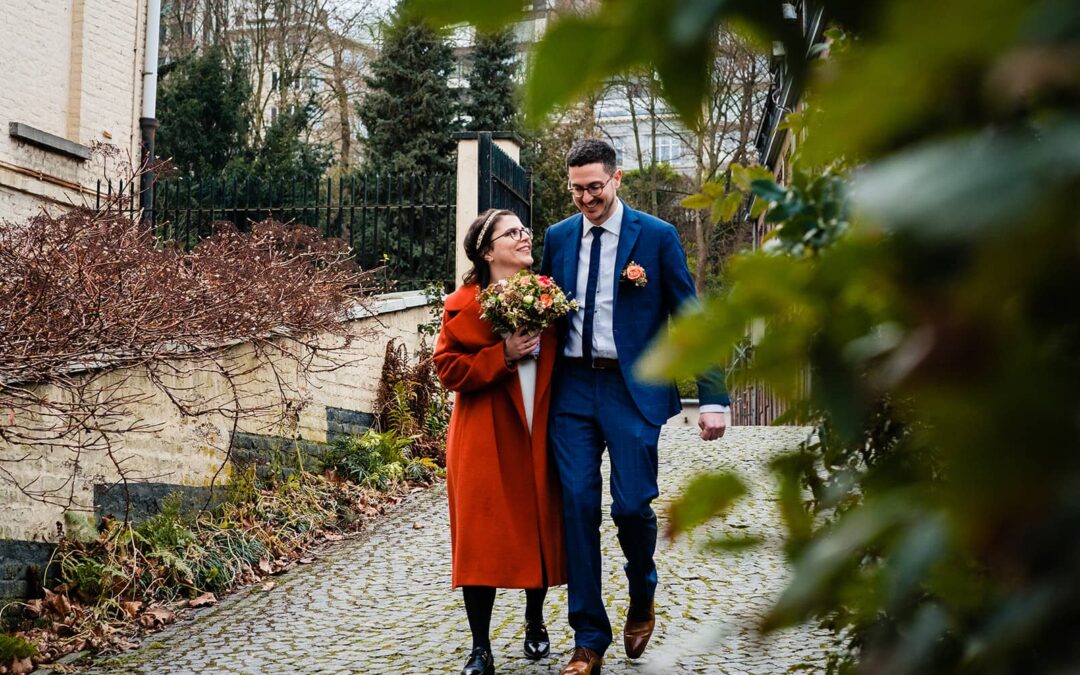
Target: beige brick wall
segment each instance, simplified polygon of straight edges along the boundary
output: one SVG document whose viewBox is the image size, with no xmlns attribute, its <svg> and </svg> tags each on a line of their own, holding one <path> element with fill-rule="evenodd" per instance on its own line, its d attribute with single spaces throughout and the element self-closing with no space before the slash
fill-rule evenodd
<svg viewBox="0 0 1080 675">
<path fill-rule="evenodd" d="M 125 161 L 138 161 L 142 55 L 144 50 L 145 0 L 3 0 L 0 4 L 0 160 L 0 220 L 20 221 L 42 206 L 61 207 L 92 199 L 97 178 L 118 176 L 116 162 L 81 161 L 13 139 L 8 132 L 9 122 L 19 122 L 88 147 L 94 141 L 110 143 L 121 149 Z"/>
<path fill-rule="evenodd" d="M 391 337 L 405 343 L 412 355 L 421 341 L 417 325 L 428 320 L 430 311 L 421 294 L 385 295 L 375 315 L 349 322 L 350 332 L 358 337 L 350 348 L 334 358 L 345 366 L 312 374 L 306 381 L 298 376 L 296 365 L 287 359 L 276 358 L 277 377 L 268 359 L 258 357 L 250 345 L 240 345 L 227 352 L 234 364 L 253 371 L 245 380 L 241 395 L 247 407 L 270 406 L 280 412 L 279 376 L 286 383 L 287 397 L 300 411 L 295 430 L 304 440 L 326 441 L 326 406 L 370 413 L 380 376 L 386 344 Z M 232 431 L 231 417 L 216 413 L 194 418 L 181 416 L 175 405 L 140 372 L 122 369 L 103 374 L 94 382 L 97 390 L 120 384 L 124 393 L 137 394 L 140 400 L 128 406 L 121 424 L 138 423 L 149 428 L 119 435 L 112 451 L 132 476 L 153 482 L 195 486 L 208 486 L 223 463 Z M 33 489 L 58 489 L 71 494 L 76 503 L 71 509 L 30 499 L 8 480 L 0 479 L 0 539 L 55 541 L 57 522 L 63 521 L 66 510 L 87 515 L 93 514 L 94 484 L 113 484 L 119 474 L 102 449 L 78 454 L 71 449 L 44 444 L 14 447 L 0 444 L 0 464 L 22 484 L 34 481 Z M 188 360 L 177 367 L 188 374 L 172 378 L 168 384 L 189 391 L 186 401 L 206 406 L 220 396 L 222 401 L 229 399 L 225 381 L 203 363 Z M 291 436 L 293 430 L 272 422 L 281 416 L 269 414 L 244 416 L 237 430 L 250 433 Z M 40 387 L 41 395 L 55 397 L 59 393 L 54 387 Z M 218 483 L 223 484 L 228 475 L 227 466 Z"/>
</svg>

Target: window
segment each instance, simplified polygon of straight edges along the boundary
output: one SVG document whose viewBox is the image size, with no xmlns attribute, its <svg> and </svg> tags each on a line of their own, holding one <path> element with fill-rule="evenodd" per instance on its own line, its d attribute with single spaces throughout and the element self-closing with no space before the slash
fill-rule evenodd
<svg viewBox="0 0 1080 675">
<path fill-rule="evenodd" d="M 612 139 L 612 144 L 616 152 L 616 164 L 621 167 L 624 165 L 625 153 L 626 139 L 622 137 L 617 137 Z"/>
<path fill-rule="evenodd" d="M 673 162 L 679 159 L 683 156 L 684 152 L 681 141 L 673 136 L 667 135 L 656 136 L 656 162 Z"/>
</svg>

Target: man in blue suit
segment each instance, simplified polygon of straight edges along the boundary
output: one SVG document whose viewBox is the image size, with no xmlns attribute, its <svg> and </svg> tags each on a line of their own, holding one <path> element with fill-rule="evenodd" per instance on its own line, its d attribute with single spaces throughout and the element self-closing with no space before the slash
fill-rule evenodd
<svg viewBox="0 0 1080 675">
<path fill-rule="evenodd" d="M 560 332 L 560 360 L 555 374 L 549 433 L 562 484 L 569 570 L 569 622 L 575 633 L 575 652 L 562 675 L 584 675 L 598 672 L 613 635 L 601 592 L 601 456 L 606 447 L 611 463 L 612 515 L 626 562 L 630 601 L 623 637 L 628 657 L 640 657 L 654 629 L 657 576 L 654 558 L 658 527 L 651 503 L 657 496 L 658 440 L 662 424 L 681 409 L 676 387 L 642 382 L 634 376 L 634 364 L 672 316 L 697 295 L 675 227 L 655 217 L 631 209 L 616 196 L 622 177 L 613 147 L 599 139 L 577 141 L 567 156 L 568 187 L 580 213 L 547 229 L 540 272 L 550 276 L 579 303 L 580 309 L 563 322 Z M 700 425 L 702 439 L 713 440 L 723 436 L 728 398 L 721 375 L 699 379 Z"/>
</svg>

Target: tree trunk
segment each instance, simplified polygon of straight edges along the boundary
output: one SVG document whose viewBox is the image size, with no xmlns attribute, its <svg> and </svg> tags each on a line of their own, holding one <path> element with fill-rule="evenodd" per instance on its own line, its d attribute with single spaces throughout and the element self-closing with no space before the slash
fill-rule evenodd
<svg viewBox="0 0 1080 675">
<path fill-rule="evenodd" d="M 333 51 L 334 64 L 332 77 L 336 104 L 338 109 L 339 125 L 340 152 L 338 163 L 342 175 L 348 172 L 351 167 L 351 149 L 352 137 L 351 120 L 349 111 L 348 88 L 344 71 L 345 67 L 343 51 L 343 45 L 337 44 Z"/>
<path fill-rule="evenodd" d="M 708 246 L 706 232 L 706 224 L 703 217 L 703 210 L 695 209 L 694 214 L 696 256 L 695 285 L 699 295 L 703 294 L 706 286 L 707 272 Z M 704 134 L 697 134 L 696 173 L 696 185 L 700 188 L 703 184 L 705 171 L 704 160 Z"/>
</svg>

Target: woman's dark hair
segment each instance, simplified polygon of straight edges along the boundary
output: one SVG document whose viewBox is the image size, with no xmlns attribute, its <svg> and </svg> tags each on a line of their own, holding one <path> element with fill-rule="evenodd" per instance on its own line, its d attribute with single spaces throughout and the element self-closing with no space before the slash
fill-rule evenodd
<svg viewBox="0 0 1080 675">
<path fill-rule="evenodd" d="M 473 265 L 462 278 L 465 284 L 477 284 L 482 288 L 487 287 L 491 281 L 490 267 L 484 256 L 490 246 L 496 223 L 503 217 L 509 215 L 515 215 L 511 211 L 503 209 L 488 209 L 478 215 L 469 227 L 464 238 L 464 249 L 466 256 Z M 490 216 L 491 222 L 487 223 Z"/>
<path fill-rule="evenodd" d="M 567 168 L 584 166 L 595 163 L 601 163 L 608 174 L 613 175 L 617 168 L 617 157 L 615 149 L 605 141 L 597 138 L 586 138 L 575 142 L 568 153 L 566 159 Z"/>
</svg>

